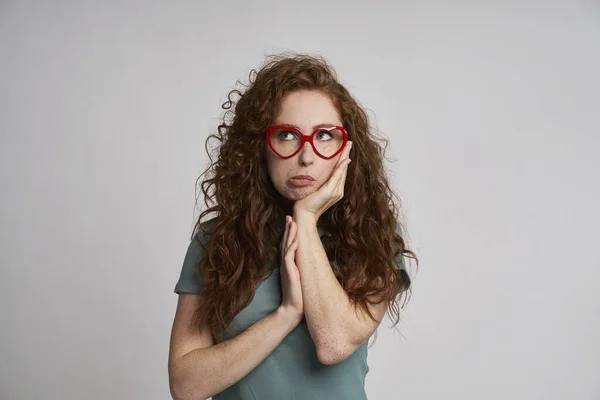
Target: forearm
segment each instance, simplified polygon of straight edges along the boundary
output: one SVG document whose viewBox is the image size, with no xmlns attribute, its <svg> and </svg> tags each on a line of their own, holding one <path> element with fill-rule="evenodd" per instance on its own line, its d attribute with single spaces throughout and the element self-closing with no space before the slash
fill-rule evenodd
<svg viewBox="0 0 600 400">
<path fill-rule="evenodd" d="M 294 213 L 298 229 L 297 233 L 299 242 L 295 260 L 300 272 L 303 296 L 305 318 L 312 338 L 319 354 L 319 359 L 325 362 L 342 358 L 353 352 L 346 339 L 348 326 L 349 314 L 354 312 L 346 293 L 333 272 L 317 230 L 316 221 L 310 216 Z"/>
<path fill-rule="evenodd" d="M 300 322 L 296 319 L 290 317 L 283 309 L 279 309 L 265 317 L 235 337 L 210 347 L 197 349 L 185 355 L 177 362 L 172 374 L 172 392 L 174 400 L 191 400 L 206 399 L 222 391 L 236 383 L 263 361 Z"/>
</svg>

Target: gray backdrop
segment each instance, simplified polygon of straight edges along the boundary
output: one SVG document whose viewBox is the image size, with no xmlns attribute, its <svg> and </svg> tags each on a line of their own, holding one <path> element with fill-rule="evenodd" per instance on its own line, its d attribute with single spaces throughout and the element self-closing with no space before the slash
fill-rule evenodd
<svg viewBox="0 0 600 400">
<path fill-rule="evenodd" d="M 299 2 L 230 0 L 221 4 L 171 1 L 1 1 L 0 6 L 0 184 L 1 190 L 0 227 L 0 398 L 9 400 L 52 399 L 170 399 L 167 374 L 168 341 L 178 295 L 173 293 L 198 207 L 194 210 L 195 180 L 207 162 L 203 141 L 219 122 L 220 104 L 237 79 L 246 80 L 250 69 L 259 66 L 266 53 L 289 50 L 321 53 L 336 66 L 342 81 L 369 111 L 374 123 L 390 140 L 390 178 L 402 201 L 412 248 L 422 259 L 418 274 L 412 265 L 414 294 L 395 332 L 386 318 L 370 351 L 366 388 L 370 399 L 489 399 L 600 399 L 600 263 L 598 258 L 600 109 L 600 6 L 593 1 L 437 1 Z"/>
</svg>

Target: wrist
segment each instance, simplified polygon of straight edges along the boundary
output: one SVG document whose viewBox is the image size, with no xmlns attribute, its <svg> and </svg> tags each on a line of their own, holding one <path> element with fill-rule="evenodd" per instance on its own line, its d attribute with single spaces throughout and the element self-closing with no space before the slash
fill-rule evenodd
<svg viewBox="0 0 600 400">
<path fill-rule="evenodd" d="M 318 220 L 318 217 L 311 213 L 304 211 L 294 209 L 293 213 L 294 221 L 297 223 L 302 222 L 306 224 L 307 223 L 316 225 Z"/>
<path fill-rule="evenodd" d="M 299 324 L 303 317 L 303 315 L 299 315 L 296 311 L 289 309 L 284 306 L 279 306 L 275 313 L 282 323 L 289 325 L 292 329 Z"/>
</svg>

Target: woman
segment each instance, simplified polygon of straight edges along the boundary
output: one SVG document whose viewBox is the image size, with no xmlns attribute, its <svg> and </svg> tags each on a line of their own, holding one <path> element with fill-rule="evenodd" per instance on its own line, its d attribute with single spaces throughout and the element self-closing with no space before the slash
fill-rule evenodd
<svg viewBox="0 0 600 400">
<path fill-rule="evenodd" d="M 415 254 L 406 248 L 382 159 L 383 150 L 372 137 L 366 113 L 337 80 L 335 71 L 323 58 L 304 55 L 271 57 L 257 73 L 254 69 L 244 91 L 232 90 L 223 106 L 226 112 L 217 134 L 208 136 L 219 140 L 218 157 L 207 170 L 213 173 L 201 183 L 207 207 L 209 198 L 213 204 L 199 216 L 175 290 L 179 297 L 171 337 L 169 360 L 170 391 L 174 399 L 301 399 L 366 399 L 364 384 L 367 371 L 367 343 L 389 307 L 400 320 L 396 300 L 410 288 L 410 280 L 405 268 L 403 253 L 416 260 Z M 215 211 L 216 217 L 202 222 L 203 216 Z"/>
</svg>

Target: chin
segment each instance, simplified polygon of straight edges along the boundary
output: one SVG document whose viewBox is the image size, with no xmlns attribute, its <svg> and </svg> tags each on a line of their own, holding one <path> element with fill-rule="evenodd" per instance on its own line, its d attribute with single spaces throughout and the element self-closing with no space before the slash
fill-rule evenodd
<svg viewBox="0 0 600 400">
<path fill-rule="evenodd" d="M 291 201 L 295 201 L 300 200 L 309 195 L 315 191 L 313 189 L 305 188 L 299 188 L 295 190 L 287 190 L 286 193 L 285 198 Z"/>
</svg>

